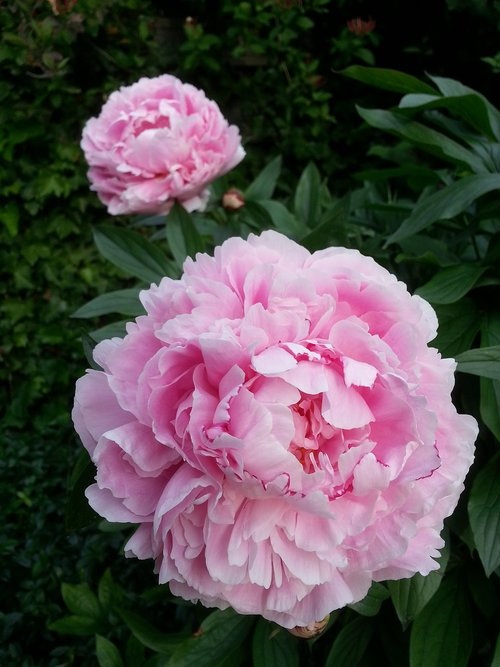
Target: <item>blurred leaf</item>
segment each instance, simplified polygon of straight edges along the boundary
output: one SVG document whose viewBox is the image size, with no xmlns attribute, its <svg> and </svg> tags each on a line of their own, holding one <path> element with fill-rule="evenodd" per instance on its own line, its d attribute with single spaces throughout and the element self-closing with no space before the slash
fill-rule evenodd
<svg viewBox="0 0 500 667">
<path fill-rule="evenodd" d="M 402 178 L 410 184 L 413 182 L 418 184 L 419 189 L 422 189 L 428 185 L 437 184 L 442 180 L 436 171 L 429 168 L 412 165 L 403 165 L 400 167 L 380 169 L 365 170 L 354 174 L 354 178 L 361 181 L 369 181 L 376 182 L 385 181 L 396 178 Z"/>
<path fill-rule="evenodd" d="M 269 622 L 261 617 L 257 623 L 253 638 L 252 649 L 253 663 L 254 667 L 298 667 L 299 663 L 299 657 L 297 643 L 297 639 L 284 629 Z"/>
<path fill-rule="evenodd" d="M 473 641 L 470 613 L 460 577 L 456 574 L 443 581 L 439 589 L 415 620 L 412 627 L 410 642 L 410 667 L 467 667 Z"/>
<path fill-rule="evenodd" d="M 183 263 L 188 256 L 194 258 L 196 253 L 204 251 L 205 245 L 194 224 L 191 215 L 177 201 L 170 211 L 166 219 L 166 236 L 169 246 L 178 266 L 182 268 Z"/>
<path fill-rule="evenodd" d="M 116 313 L 133 316 L 137 316 L 146 313 L 139 299 L 140 288 L 133 288 L 114 291 L 99 296 L 93 299 L 81 307 L 70 316 L 74 318 L 91 318 L 110 313 Z"/>
<path fill-rule="evenodd" d="M 117 610 L 120 616 L 137 640 L 147 647 L 154 651 L 164 654 L 170 655 L 181 646 L 188 636 L 186 633 L 167 634 L 163 633 L 154 626 L 137 614 L 129 610 L 119 608 Z"/>
<path fill-rule="evenodd" d="M 53 631 L 63 634 L 67 634 L 81 636 L 93 635 L 98 629 L 98 625 L 95 619 L 89 617 L 73 615 L 59 619 L 48 624 L 48 628 Z"/>
<path fill-rule="evenodd" d="M 326 213 L 320 224 L 313 228 L 311 232 L 300 239 L 302 245 L 312 252 L 329 246 L 332 242 L 337 240 L 344 235 L 344 228 L 349 218 L 350 204 L 350 195 L 346 195 L 334 203 Z"/>
<path fill-rule="evenodd" d="M 480 411 L 482 420 L 500 442 L 500 380 L 493 380 L 482 377 L 480 380 Z M 486 347 L 494 345 L 500 345 L 500 313 L 494 312 L 484 316 L 481 331 L 481 346 Z"/>
<path fill-rule="evenodd" d="M 213 612 L 202 622 L 198 635 L 187 640 L 176 650 L 169 663 L 170 667 L 217 667 L 229 653 L 242 644 L 255 621 L 254 617 L 238 614 L 230 609 Z"/>
<path fill-rule="evenodd" d="M 356 107 L 359 114 L 368 124 L 375 128 L 391 132 L 409 141 L 418 147 L 442 158 L 449 160 L 455 164 L 467 165 L 474 173 L 482 173 L 487 171 L 485 164 L 479 157 L 463 146 L 447 136 L 427 126 L 412 120 L 400 113 L 379 109 L 367 109 Z"/>
<path fill-rule="evenodd" d="M 458 264 L 458 265 L 447 267 L 438 272 L 430 281 L 417 289 L 415 293 L 432 303 L 441 304 L 450 304 L 456 302 L 471 290 L 487 268 L 473 264 Z"/>
<path fill-rule="evenodd" d="M 124 663 L 116 646 L 110 641 L 100 635 L 96 635 L 96 655 L 99 667 L 124 667 Z"/>
<path fill-rule="evenodd" d="M 113 606 L 117 598 L 119 598 L 121 591 L 113 579 L 109 568 L 107 568 L 98 583 L 98 599 L 103 609 L 110 610 Z"/>
<path fill-rule="evenodd" d="M 440 587 L 447 565 L 449 557 L 449 548 L 447 542 L 441 551 L 441 555 L 438 561 L 440 565 L 439 569 L 431 572 L 427 575 L 423 576 L 418 573 L 411 578 L 389 581 L 387 583 L 395 610 L 403 628 L 406 629 L 411 621 L 417 616 L 432 598 Z"/>
<path fill-rule="evenodd" d="M 280 202 L 273 200 L 262 200 L 260 203 L 266 210 L 269 214 L 276 229 L 289 237 L 296 239 L 300 239 L 308 231 L 304 224 L 298 221 L 296 217 Z"/>
<path fill-rule="evenodd" d="M 336 637 L 326 660 L 325 667 L 352 667 L 359 664 L 365 653 L 372 636 L 374 627 L 372 623 L 364 617 L 357 617 L 342 628 Z"/>
<path fill-rule="evenodd" d="M 136 232 L 107 225 L 94 229 L 94 237 L 96 245 L 103 256 L 122 270 L 144 281 L 149 284 L 153 282 L 157 283 L 166 275 L 172 275 L 172 267 L 166 256 L 158 247 Z"/>
<path fill-rule="evenodd" d="M 242 209 L 240 209 L 239 216 L 240 222 L 243 222 L 247 224 L 252 228 L 259 232 L 271 228 L 273 225 L 272 219 L 266 207 L 262 205 L 262 202 L 248 201 Z"/>
<path fill-rule="evenodd" d="M 500 667 L 500 633 L 497 639 L 495 650 L 493 658 L 491 665 L 491 667 Z"/>
<path fill-rule="evenodd" d="M 469 517 L 475 543 L 486 574 L 488 578 L 494 570 L 500 566 L 500 454 L 497 454 L 478 474 L 473 483 L 468 504 Z"/>
<path fill-rule="evenodd" d="M 458 354 L 470 348 L 479 329 L 480 321 L 479 313 L 475 304 L 471 299 L 463 299 L 452 304 L 446 305 L 437 305 L 435 309 L 438 317 L 439 325 L 437 337 L 432 342 L 432 346 L 437 348 L 444 357 L 449 357 L 453 358 Z"/>
<path fill-rule="evenodd" d="M 132 633 L 127 640 L 125 652 L 125 660 L 127 667 L 143 667 L 144 663 L 145 647 Z M 160 654 L 166 665 L 169 659 L 168 656 L 162 655 Z"/>
<path fill-rule="evenodd" d="M 88 501 L 84 494 L 86 488 L 92 484 L 95 480 L 96 469 L 86 449 L 82 448 L 71 475 L 69 483 L 69 491 L 65 507 L 65 528 L 69 531 L 79 530 L 84 527 L 93 523 L 96 521 L 97 515 L 88 503 Z"/>
<path fill-rule="evenodd" d="M 62 583 L 61 590 L 64 601 L 69 610 L 76 615 L 89 617 L 97 620 L 103 615 L 97 598 L 86 583 L 78 584 L 70 584 Z"/>
<path fill-rule="evenodd" d="M 314 164 L 309 163 L 303 172 L 299 180 L 294 197 L 294 211 L 297 218 L 307 226 L 311 228 L 318 224 L 319 220 L 320 201 L 321 191 L 321 178 L 318 170 Z"/>
<path fill-rule="evenodd" d="M 354 65 L 338 72 L 342 75 L 381 89 L 403 94 L 410 93 L 418 93 L 435 94 L 436 90 L 426 83 L 410 75 L 395 70 L 382 68 L 368 67 Z"/>
<path fill-rule="evenodd" d="M 486 347 L 469 350 L 457 355 L 456 360 L 458 363 L 457 370 L 462 372 L 480 376 L 496 380 L 500 380 L 500 345 Z"/>
<path fill-rule="evenodd" d="M 383 584 L 377 582 L 373 582 L 366 596 L 360 601 L 356 603 L 348 605 L 348 606 L 362 616 L 373 616 L 377 615 L 384 600 L 389 597 L 389 592 Z"/>
<path fill-rule="evenodd" d="M 271 161 L 258 175 L 245 191 L 244 196 L 246 201 L 254 201 L 269 200 L 273 195 L 279 175 L 281 171 L 282 159 L 280 155 Z"/>
<path fill-rule="evenodd" d="M 416 204 L 411 215 L 403 222 L 399 229 L 387 239 L 387 244 L 395 242 L 417 233 L 439 220 L 447 220 L 455 217 L 466 210 L 476 199 L 489 192 L 500 189 L 500 174 L 487 174 L 467 176 L 423 199 Z"/>
<path fill-rule="evenodd" d="M 126 325 L 129 321 L 121 320 L 123 321 L 114 322 L 104 326 L 96 330 L 91 331 L 90 334 L 91 338 L 97 343 L 103 340 L 108 339 L 115 337 L 123 338 L 126 333 Z"/>
</svg>

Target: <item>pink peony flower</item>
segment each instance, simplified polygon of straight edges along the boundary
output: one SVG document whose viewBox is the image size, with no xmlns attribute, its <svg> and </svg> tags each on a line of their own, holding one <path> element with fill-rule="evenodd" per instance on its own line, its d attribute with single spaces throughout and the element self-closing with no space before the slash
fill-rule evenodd
<svg viewBox="0 0 500 667">
<path fill-rule="evenodd" d="M 207 99 L 204 92 L 169 75 L 163 75 L 152 79 L 142 78 L 136 83 L 111 94 L 97 118 L 91 118 L 84 127 L 81 145 L 90 168 L 88 174 L 93 189 L 112 215 L 135 213 L 166 213 L 177 199 L 188 211 L 204 208 L 208 197 L 207 184 L 237 165 L 245 156 L 237 126 L 230 126 L 215 102 Z"/>
<path fill-rule="evenodd" d="M 288 628 L 317 622 L 332 610 L 364 598 L 372 581 L 424 575 L 437 568 L 443 521 L 455 507 L 472 460 L 477 424 L 471 416 L 458 415 L 450 399 L 455 363 L 427 345 L 436 335 L 437 319 L 431 307 L 377 263 L 355 250 L 334 247 L 313 254 L 281 235 L 270 231 L 248 239 L 232 238 L 216 249 L 213 257 L 202 254 L 186 260 L 181 280 L 165 279 L 140 294 L 147 314 L 128 324 L 126 338 L 105 340 L 97 346 L 93 355 L 104 371 L 90 371 L 78 381 L 73 415 L 75 426 L 97 467 L 96 483 L 85 492 L 93 508 L 108 520 L 140 525 L 126 546 L 126 555 L 155 559 L 159 581 L 184 598 L 220 608 L 231 606 L 240 613 L 261 615 Z"/>
</svg>

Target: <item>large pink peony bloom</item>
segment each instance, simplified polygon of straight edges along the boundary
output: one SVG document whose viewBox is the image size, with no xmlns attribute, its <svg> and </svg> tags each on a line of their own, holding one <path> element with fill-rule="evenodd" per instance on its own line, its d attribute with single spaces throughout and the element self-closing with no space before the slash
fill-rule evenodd
<svg viewBox="0 0 500 667">
<path fill-rule="evenodd" d="M 90 168 L 88 175 L 94 189 L 111 214 L 146 213 L 163 213 L 168 211 L 176 199 L 189 211 L 204 208 L 208 195 L 207 184 L 237 165 L 245 156 L 237 126 L 229 126 L 216 103 L 206 98 L 204 92 L 169 75 L 163 75 L 152 79 L 142 78 L 136 83 L 112 93 L 97 118 L 90 118 L 84 129 L 81 145 Z"/>
<path fill-rule="evenodd" d="M 443 521 L 455 507 L 472 459 L 477 427 L 475 419 L 457 413 L 450 400 L 455 363 L 426 345 L 436 334 L 437 320 L 431 307 L 370 258 L 354 250 L 333 247 L 313 254 L 274 231 L 257 236 L 229 239 L 210 257 L 205 254 L 186 260 L 181 280 L 165 279 L 140 294 L 147 313 L 128 325 L 126 338 L 101 341 L 93 355 L 104 371 L 91 371 L 78 381 L 73 415 L 76 428 L 97 467 L 96 483 L 86 491 L 92 507 L 110 521 L 136 522 L 140 526 L 126 546 L 127 555 L 155 559 L 160 582 L 169 582 L 174 594 L 224 609 L 228 604 L 241 613 L 259 614 L 288 628 L 322 619 L 328 612 L 364 598 L 372 581 L 424 575 L 437 568 Z"/>
</svg>

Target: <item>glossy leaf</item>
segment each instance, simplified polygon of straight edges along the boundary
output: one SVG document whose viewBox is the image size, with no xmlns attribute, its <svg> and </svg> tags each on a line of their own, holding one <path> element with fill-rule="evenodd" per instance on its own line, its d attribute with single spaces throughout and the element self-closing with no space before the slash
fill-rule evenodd
<svg viewBox="0 0 500 667">
<path fill-rule="evenodd" d="M 114 291 L 98 296 L 87 303 L 72 314 L 71 317 L 76 318 L 88 318 L 95 317 L 110 313 L 117 313 L 132 316 L 137 316 L 145 312 L 144 308 L 139 300 L 140 288 L 133 288 Z"/>
<path fill-rule="evenodd" d="M 84 616 L 95 619 L 99 619 L 102 614 L 100 606 L 97 598 L 86 583 L 78 584 L 72 584 L 62 583 L 61 588 L 62 596 L 67 607 L 74 615 Z"/>
<path fill-rule="evenodd" d="M 101 254 L 124 272 L 145 281 L 146 283 L 159 282 L 164 275 L 172 275 L 172 267 L 168 259 L 158 247 L 136 232 L 108 225 L 104 225 L 94 230 L 94 240 Z"/>
<path fill-rule="evenodd" d="M 352 667 L 359 664 L 365 653 L 372 636 L 374 627 L 372 623 L 365 618 L 360 616 L 351 621 L 340 630 L 335 639 L 326 661 L 325 667 Z"/>
<path fill-rule="evenodd" d="M 362 616 L 375 616 L 379 611 L 383 601 L 389 597 L 389 592 L 383 584 L 377 582 L 373 582 L 366 596 L 360 601 L 348 606 Z"/>
<path fill-rule="evenodd" d="M 431 572 L 427 575 L 423 576 L 418 573 L 411 578 L 389 581 L 387 583 L 391 598 L 398 617 L 404 629 L 406 629 L 411 621 L 420 613 L 435 594 L 441 584 L 447 565 L 449 557 L 449 549 L 447 544 L 443 547 L 439 561 L 440 565 L 439 569 Z"/>
<path fill-rule="evenodd" d="M 111 641 L 100 635 L 96 635 L 96 655 L 99 667 L 124 667 L 124 663 L 116 646 Z"/>
<path fill-rule="evenodd" d="M 477 375 L 495 380 L 500 380 L 500 345 L 492 346 L 469 350 L 457 355 L 456 360 L 458 363 L 457 370 L 461 372 Z"/>
<path fill-rule="evenodd" d="M 367 67 L 354 65 L 338 72 L 342 75 L 380 89 L 386 90 L 403 94 L 410 93 L 414 93 L 435 94 L 435 89 L 428 84 L 410 75 L 395 70 L 383 68 Z"/>
<path fill-rule="evenodd" d="M 457 574 L 443 582 L 439 589 L 415 620 L 412 627 L 410 642 L 410 667 L 467 667 L 473 641 L 470 613 L 462 586 L 462 580 Z"/>
<path fill-rule="evenodd" d="M 320 202 L 321 192 L 321 179 L 318 170 L 314 164 L 310 163 L 303 172 L 299 180 L 294 197 L 294 211 L 298 219 L 308 227 L 314 227 L 319 221 Z"/>
<path fill-rule="evenodd" d="M 427 283 L 416 290 L 417 294 L 431 303 L 442 304 L 450 304 L 456 302 L 469 292 L 474 286 L 486 269 L 475 264 L 458 264 L 458 265 L 447 267 L 440 271 Z"/>
<path fill-rule="evenodd" d="M 474 302 L 470 299 L 463 299 L 452 304 L 446 305 L 436 305 L 435 309 L 438 317 L 439 325 L 437 337 L 431 343 L 432 347 L 436 347 L 444 357 L 454 357 L 458 354 L 470 348 L 479 329 L 480 321 L 480 315 Z"/>
<path fill-rule="evenodd" d="M 281 171 L 282 159 L 280 155 L 271 161 L 258 175 L 253 182 L 249 185 L 244 194 L 245 200 L 252 201 L 269 200 L 273 195 L 279 175 Z"/>
<path fill-rule="evenodd" d="M 399 229 L 388 238 L 387 244 L 393 243 L 417 233 L 428 227 L 437 221 L 451 219 L 462 213 L 478 198 L 492 191 L 500 189 L 500 174 L 484 174 L 467 176 L 423 199 L 416 204 L 411 215 L 403 222 Z"/>
<path fill-rule="evenodd" d="M 253 667 L 298 667 L 299 663 L 299 657 L 297 643 L 297 639 L 291 635 L 288 631 L 261 618 L 258 622 L 254 633 L 252 647 Z"/>
<path fill-rule="evenodd" d="M 232 609 L 221 611 L 214 611 L 202 622 L 198 635 L 187 640 L 176 650 L 169 663 L 170 667 L 216 667 L 224 660 L 226 656 L 242 644 L 247 635 L 250 631 L 255 619 L 250 616 L 236 614 Z"/>
<path fill-rule="evenodd" d="M 444 159 L 467 166 L 475 173 L 481 173 L 487 171 L 485 164 L 478 156 L 446 135 L 407 117 L 400 113 L 379 109 L 367 109 L 356 107 L 359 114 L 368 124 L 375 128 L 391 132 L 409 141 L 421 149 L 426 150 Z"/>
<path fill-rule="evenodd" d="M 471 491 L 468 504 L 468 510 L 474 541 L 487 576 L 490 576 L 493 571 L 500 566 L 500 455 L 496 455 L 478 474 L 474 481 Z"/>
<path fill-rule="evenodd" d="M 141 616 L 127 609 L 121 608 L 117 610 L 120 616 L 137 640 L 150 649 L 157 652 L 168 655 L 172 654 L 185 641 L 187 637 L 186 633 L 169 634 L 163 633 Z"/>
<path fill-rule="evenodd" d="M 205 248 L 203 240 L 199 234 L 194 224 L 191 215 L 177 202 L 170 211 L 166 220 L 166 236 L 169 247 L 175 259 L 178 266 L 181 268 L 187 256 L 194 258 L 197 252 L 203 252 Z"/>
</svg>

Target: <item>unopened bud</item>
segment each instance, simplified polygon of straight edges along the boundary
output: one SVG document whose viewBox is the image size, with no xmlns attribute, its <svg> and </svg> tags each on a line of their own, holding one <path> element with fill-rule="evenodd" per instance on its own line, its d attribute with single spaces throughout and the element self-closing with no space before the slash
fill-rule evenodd
<svg viewBox="0 0 500 667">
<path fill-rule="evenodd" d="M 224 208 L 230 210 L 237 210 L 241 208 L 245 205 L 245 200 L 243 195 L 238 189 L 232 188 L 225 192 L 222 198 L 222 203 Z"/>
<path fill-rule="evenodd" d="M 305 639 L 310 639 L 316 637 L 322 633 L 325 629 L 327 625 L 330 618 L 330 613 L 325 618 L 319 621 L 313 622 L 306 626 L 297 626 L 289 630 L 291 634 L 297 637 Z"/>
</svg>

